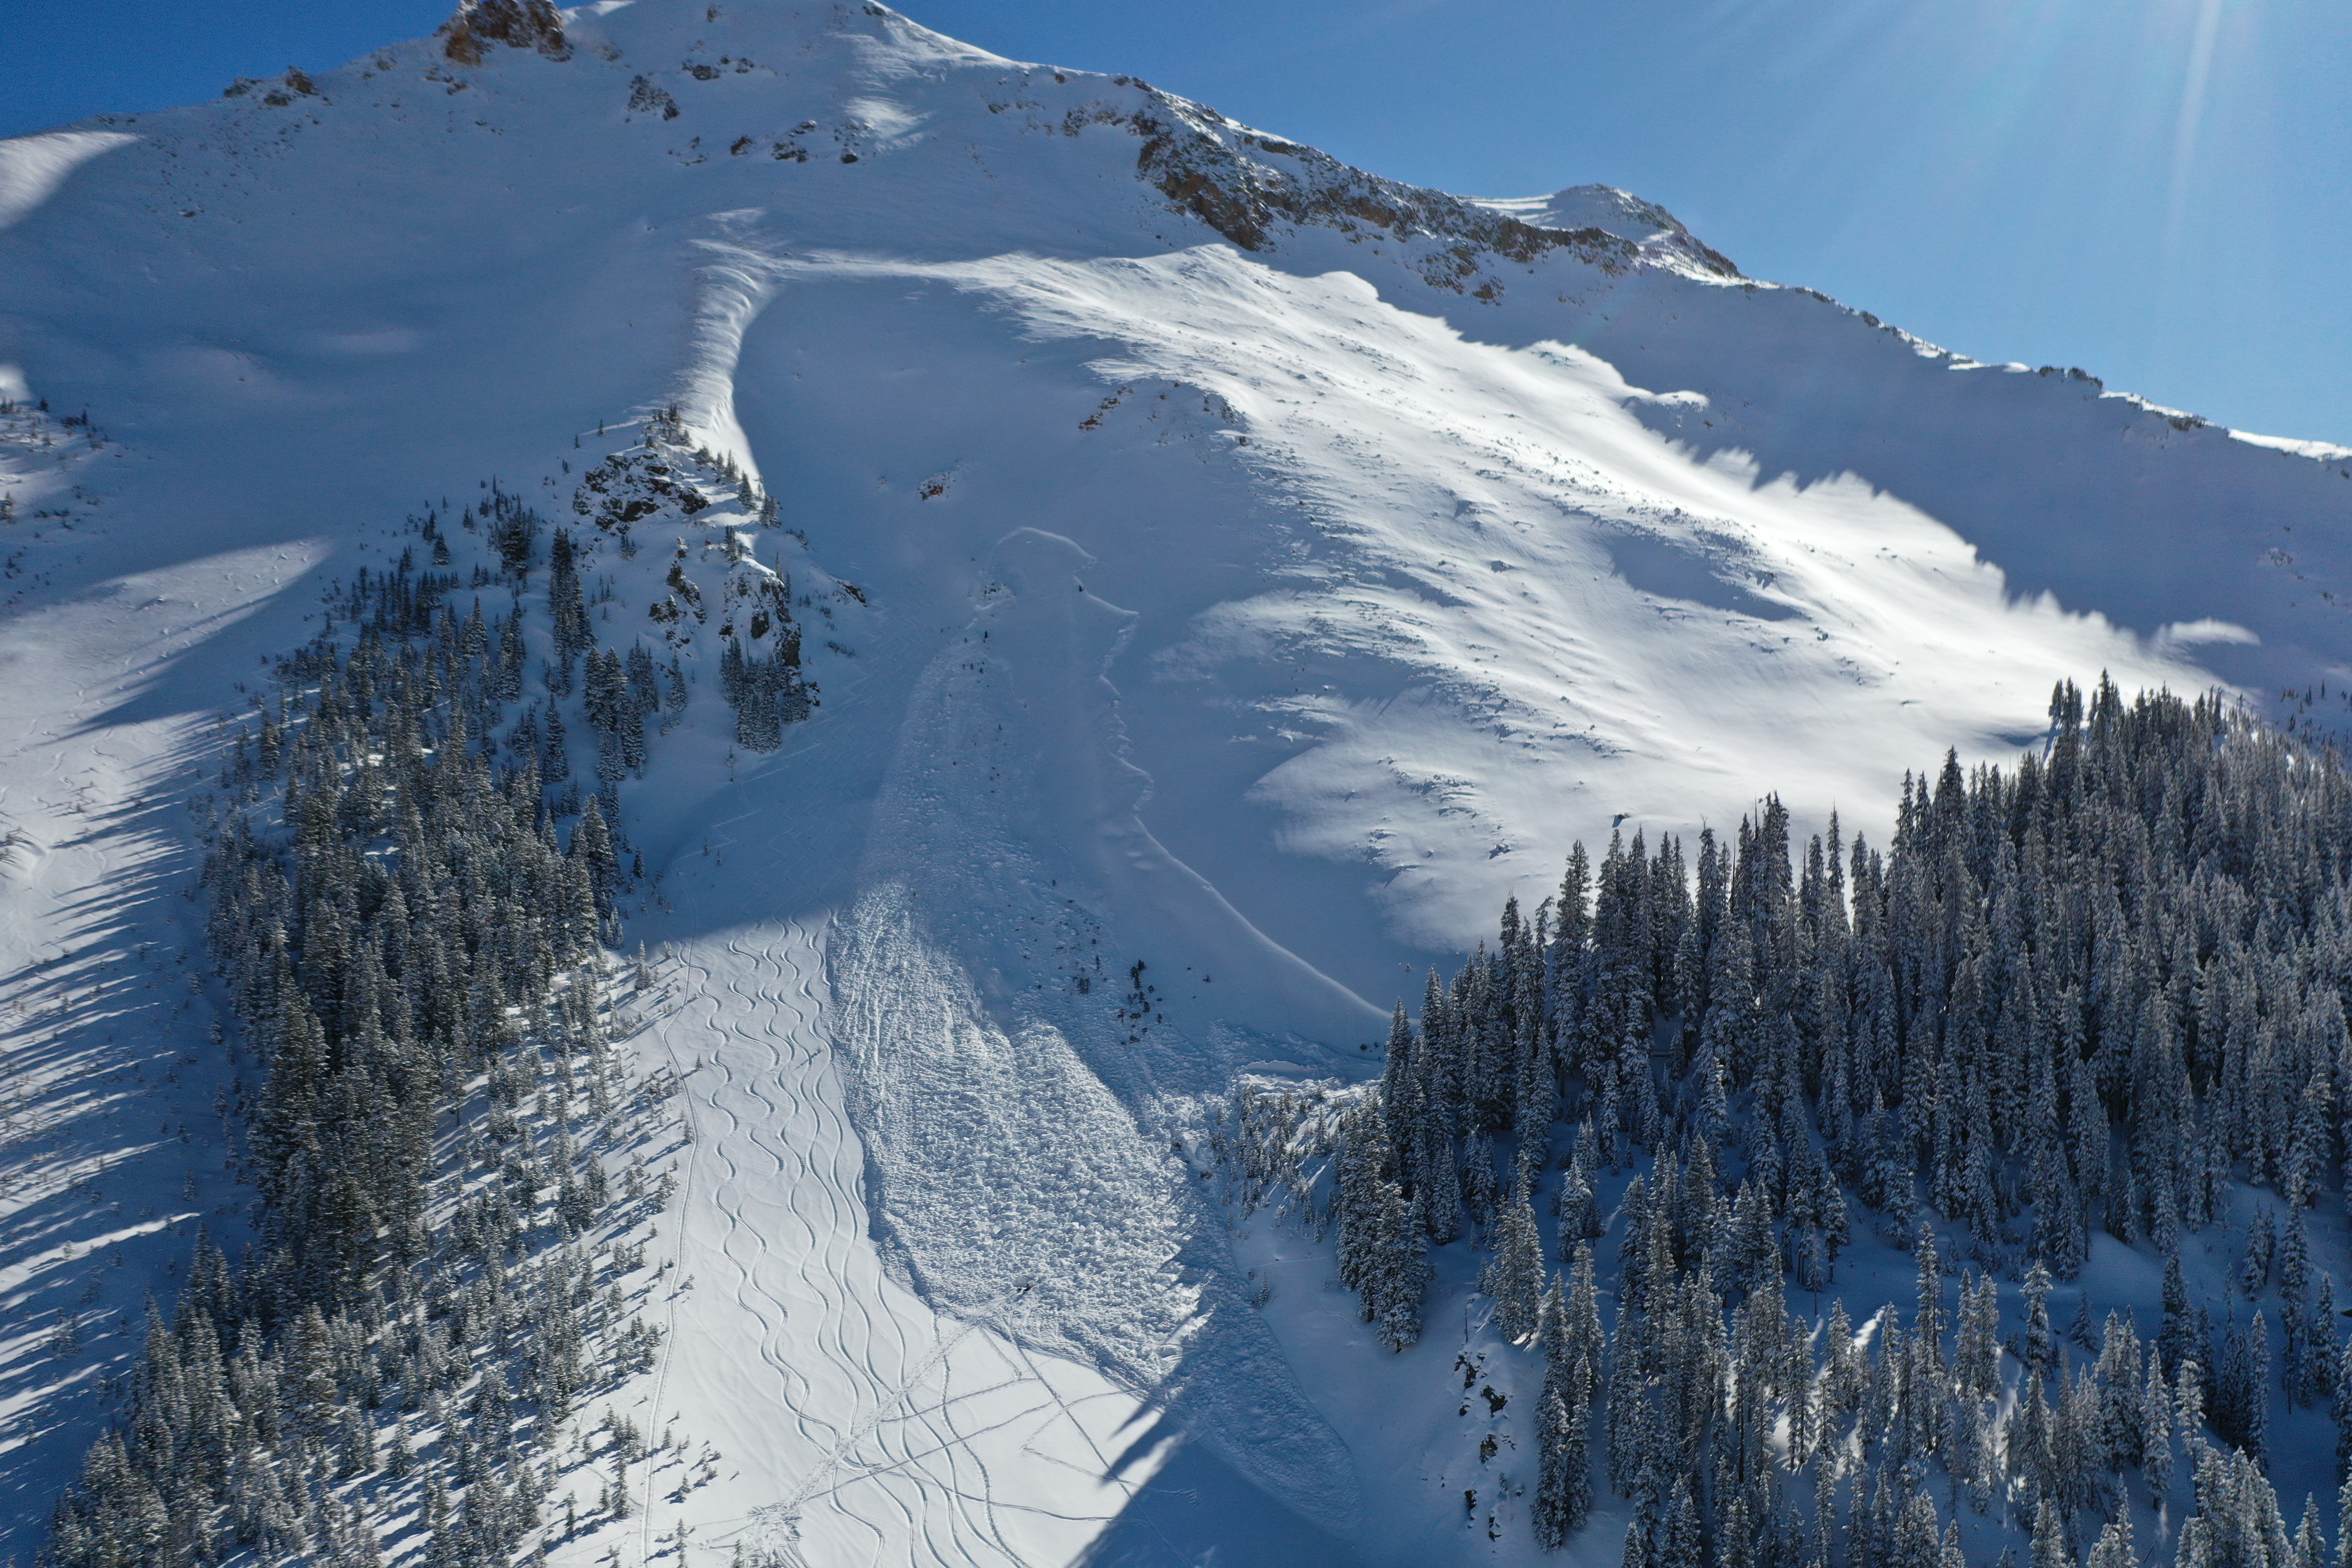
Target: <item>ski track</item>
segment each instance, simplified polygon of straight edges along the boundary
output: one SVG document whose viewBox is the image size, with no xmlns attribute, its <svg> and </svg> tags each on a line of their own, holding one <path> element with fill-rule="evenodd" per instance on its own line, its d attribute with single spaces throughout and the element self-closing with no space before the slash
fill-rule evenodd
<svg viewBox="0 0 2352 1568">
<path fill-rule="evenodd" d="M 1004 1331 L 1020 1301 L 1000 1299 L 970 1322 L 940 1318 L 887 1276 L 868 1235 L 860 1145 L 846 1114 L 820 998 L 828 922 L 824 916 L 741 929 L 681 946 L 672 983 L 686 994 L 640 1040 L 648 1065 L 673 1065 L 684 1079 L 688 1143 L 677 1207 L 663 1226 L 670 1262 L 668 1336 L 646 1395 L 650 1441 L 676 1420 L 684 1450 L 708 1440 L 719 1449 L 721 1481 L 672 1501 L 667 1474 L 684 1457 L 657 1450 L 646 1468 L 635 1541 L 644 1563 L 673 1551 L 682 1523 L 703 1547 L 739 1541 L 783 1548 L 794 1561 L 1032 1564 L 1069 1561 L 1115 1515 L 1144 1477 L 1108 1480 L 1140 1402 L 1087 1368 L 1024 1349 Z M 573 1541 L 554 1561 L 586 1563 L 610 1546 L 610 1531 Z"/>
</svg>

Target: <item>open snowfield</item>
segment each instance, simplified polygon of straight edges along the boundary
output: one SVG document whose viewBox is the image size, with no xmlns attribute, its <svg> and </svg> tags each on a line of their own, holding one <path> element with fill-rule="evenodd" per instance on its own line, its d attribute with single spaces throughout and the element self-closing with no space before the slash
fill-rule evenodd
<svg viewBox="0 0 2352 1568">
<path fill-rule="evenodd" d="M 1582 192 L 1504 205 L 1536 225 L 1617 224 L 1625 253 L 1477 254 L 1339 208 L 1238 243 L 1138 174 L 1139 150 L 1178 111 L 1140 83 L 997 60 L 872 6 L 638 2 L 579 12 L 567 60 L 502 47 L 477 68 L 402 43 L 313 84 L 0 144 L 0 1553 L 28 1557 L 201 1222 L 234 1241 L 251 1195 L 225 1170 L 219 1100 L 242 1063 L 215 1041 L 184 803 L 263 661 L 301 642 L 327 583 L 385 563 L 404 514 L 496 478 L 561 523 L 582 474 L 667 404 L 782 501 L 761 563 L 857 590 L 808 633 L 823 707 L 773 757 L 738 756 L 710 679 L 622 804 L 651 889 L 628 934 L 672 953 L 640 1064 L 677 1067 L 693 1133 L 654 1252 L 672 1337 L 630 1406 L 719 1478 L 673 1500 L 658 1464 L 637 1518 L 569 1543 L 553 1561 L 723 1563 L 739 1541 L 830 1563 L 1442 1563 L 1534 1558 L 1462 1501 L 1477 1440 L 1533 1403 L 1453 1269 L 1416 1350 L 1385 1362 L 1318 1247 L 1259 1216 L 1235 1232 L 1188 1139 L 1237 1070 L 1360 1077 L 1397 997 L 1553 888 L 1570 839 L 1730 826 L 1764 789 L 1881 842 L 1903 771 L 2007 756 L 2042 733 L 2053 681 L 2234 688 L 2277 715 L 2343 720 L 2352 452 L 2213 429 L 2068 374 L 1970 363 L 1800 290 L 1726 277 L 1639 205 Z M 1298 148 L 1203 119 L 1251 180 L 1312 182 Z M 640 631 L 667 533 L 616 578 L 608 641 Z M 1465 1401 L 1454 1355 L 1486 1356 L 1504 1410 Z M 1615 1562 L 1622 1528 L 1602 1510 L 1576 1558 Z"/>
</svg>

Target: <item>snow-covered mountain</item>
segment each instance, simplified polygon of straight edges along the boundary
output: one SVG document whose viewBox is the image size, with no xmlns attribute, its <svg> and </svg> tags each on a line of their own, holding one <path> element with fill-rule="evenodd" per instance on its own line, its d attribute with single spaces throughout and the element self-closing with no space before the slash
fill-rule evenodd
<svg viewBox="0 0 2352 1568">
<path fill-rule="evenodd" d="M 28 1552 L 136 1347 L 142 1291 L 168 1297 L 195 1215 L 232 1232 L 247 1194 L 223 1170 L 215 1002 L 173 959 L 201 945 L 181 807 L 263 662 L 308 640 L 324 588 L 415 547 L 412 516 L 474 505 L 487 481 L 598 536 L 591 608 L 606 640 L 677 656 L 698 685 L 678 731 L 619 792 L 648 886 L 627 932 L 674 954 L 661 1015 L 634 1048 L 683 1074 L 694 1142 L 656 1247 L 672 1258 L 667 1348 L 628 1396 L 722 1454 L 719 1480 L 570 1542 L 556 1561 L 792 1543 L 809 1561 L 1455 1561 L 1533 1549 L 1472 1531 L 1413 1410 L 1450 1415 L 1454 1373 L 1438 1344 L 1377 1364 L 1346 1298 L 1315 1290 L 1304 1241 L 1232 1234 L 1200 1183 L 1199 1107 L 1244 1069 L 1361 1077 L 1394 1000 L 1487 933 L 1504 896 L 1549 893 L 1570 841 L 1735 823 L 1761 791 L 1883 840 L 1904 771 L 2009 754 L 2044 732 L 2057 680 L 2235 690 L 2279 717 L 2342 722 L 2352 581 L 2352 451 L 2226 431 L 2058 368 L 1978 364 L 1805 289 L 1751 280 L 1654 204 L 1592 184 L 1530 199 L 1465 199 L 1384 181 L 1137 80 L 1003 61 L 872 5 L 608 0 L 563 16 L 509 3 L 320 76 L 236 84 L 219 102 L 0 142 L 0 649 L 1 1000 L 9 1037 L 0 1455 L 11 1550 Z M 734 749 L 713 627 L 789 578 L 821 707 L 772 754 Z M 129 1326 L 80 1360 L 47 1345 L 49 1316 L 72 1302 Z"/>
</svg>

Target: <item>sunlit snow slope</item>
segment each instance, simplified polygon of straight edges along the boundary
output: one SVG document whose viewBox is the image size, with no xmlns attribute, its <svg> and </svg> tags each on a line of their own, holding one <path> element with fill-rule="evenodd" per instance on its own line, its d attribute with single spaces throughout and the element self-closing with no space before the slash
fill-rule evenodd
<svg viewBox="0 0 2352 1568">
<path fill-rule="evenodd" d="M 176 795 L 259 658 L 299 643 L 323 584 L 373 561 L 404 512 L 495 476 L 561 520 L 583 471 L 667 404 L 775 492 L 810 562 L 866 596 L 860 626 L 808 653 L 825 706 L 773 759 L 726 758 L 726 710 L 706 691 L 624 807 L 667 903 L 630 931 L 681 957 L 651 1050 L 688 1069 L 695 1160 L 662 1246 L 677 1248 L 677 1336 L 637 1398 L 727 1454 L 728 1479 L 629 1525 L 633 1553 L 684 1522 L 700 1542 L 797 1542 L 811 1562 L 1183 1561 L 1223 1542 L 1229 1558 L 1423 1563 L 1488 1549 L 1441 1494 L 1391 1484 L 1339 1315 L 1260 1314 L 1185 1149 L 1198 1102 L 1252 1063 L 1349 1072 L 1424 961 L 1476 941 L 1507 890 L 1540 897 L 1571 837 L 1731 823 L 1764 789 L 1878 836 L 1902 770 L 2030 742 L 2056 679 L 2234 686 L 2278 713 L 2341 720 L 2352 451 L 2238 437 L 2060 372 L 1969 363 L 1808 292 L 1748 280 L 1654 206 L 1597 186 L 1485 205 L 1390 184 L 1130 80 L 1013 64 L 940 37 L 879 6 L 645 1 L 572 16 L 567 58 L 504 47 L 468 65 L 427 40 L 205 106 L 0 142 L 0 396 L 49 405 L 2 420 L 0 826 L 26 836 L 0 875 L 0 1018 L 9 1035 L 0 1502 L 18 1552 L 100 1420 L 134 1331 L 72 1366 L 43 1352 L 37 1326 L 121 1238 L 102 1306 L 121 1314 L 185 1251 L 187 1223 L 245 1200 L 178 1131 L 217 1131 L 210 1005 L 176 970 L 192 931 Z M 178 986 L 132 1029 L 96 1000 L 145 947 Z"/>
</svg>

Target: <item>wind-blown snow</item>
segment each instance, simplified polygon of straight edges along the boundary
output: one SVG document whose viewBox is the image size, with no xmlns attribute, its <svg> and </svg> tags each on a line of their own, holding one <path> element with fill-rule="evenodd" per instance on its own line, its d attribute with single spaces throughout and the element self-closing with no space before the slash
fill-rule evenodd
<svg viewBox="0 0 2352 1568">
<path fill-rule="evenodd" d="M 63 131 L 21 137 L 0 142 L 0 229 L 6 228 L 46 201 L 81 163 L 137 138 L 123 132 L 98 131 Z"/>
<path fill-rule="evenodd" d="M 0 877 L 12 1127 L 70 1134 L 10 1144 L 2 1450 L 16 1552 L 105 1413 L 94 1358 L 50 1360 L 37 1342 L 110 1237 L 147 1225 L 89 1309 L 119 1323 L 188 1244 L 163 1221 L 244 1205 L 202 1140 L 228 1073 L 172 956 L 189 942 L 175 792 L 260 656 L 294 646 L 326 580 L 382 563 L 402 514 L 494 476 L 561 518 L 580 476 L 662 405 L 777 494 L 807 571 L 855 584 L 869 607 L 808 628 L 824 708 L 772 759 L 730 755 L 726 710 L 707 688 L 623 805 L 661 900 L 631 926 L 682 963 L 647 1047 L 687 1069 L 694 1164 L 664 1237 L 684 1288 L 664 1365 L 632 1397 L 722 1450 L 722 1484 L 650 1507 L 625 1534 L 798 1542 L 806 1561 L 1044 1562 L 1242 1541 L 1303 1561 L 1487 1551 L 1433 1479 L 1397 1475 L 1418 1408 L 1384 1426 L 1378 1390 L 1441 1390 L 1465 1327 L 1369 1381 L 1332 1371 L 1347 1301 L 1261 1231 L 1235 1252 L 1183 1146 L 1202 1099 L 1252 1063 L 1344 1077 L 1423 963 L 1476 941 L 1507 892 L 1542 896 L 1571 837 L 1729 826 L 1761 789 L 1878 836 L 1903 770 L 2029 743 L 2057 679 L 2236 688 L 2340 722 L 2352 453 L 2208 428 L 2063 371 L 1976 365 L 1807 292 L 1733 278 L 1662 209 L 1599 186 L 1474 209 L 1610 247 L 1524 245 L 1522 259 L 1384 225 L 1369 198 L 1297 200 L 1258 233 L 1142 154 L 1184 125 L 1264 189 L 1305 189 L 1301 153 L 1129 80 L 1008 63 L 866 6 L 645 3 L 578 14 L 568 61 L 506 48 L 468 68 L 418 43 L 383 49 L 273 106 L 262 95 L 0 143 L 0 395 L 52 405 L 0 429 L 6 563 L 0 821 L 30 839 Z M 133 1034 L 88 994 L 145 943 L 183 989 Z M 91 1120 L 108 1075 L 174 1131 Z M 66 1203 L 74 1161 L 112 1161 L 98 1204 Z M 633 636 L 645 606 L 619 601 L 600 637 Z M 1281 1268 L 1283 1289 L 1261 1313 L 1250 1270 Z M 629 109 L 640 75 L 678 109 Z"/>
</svg>

